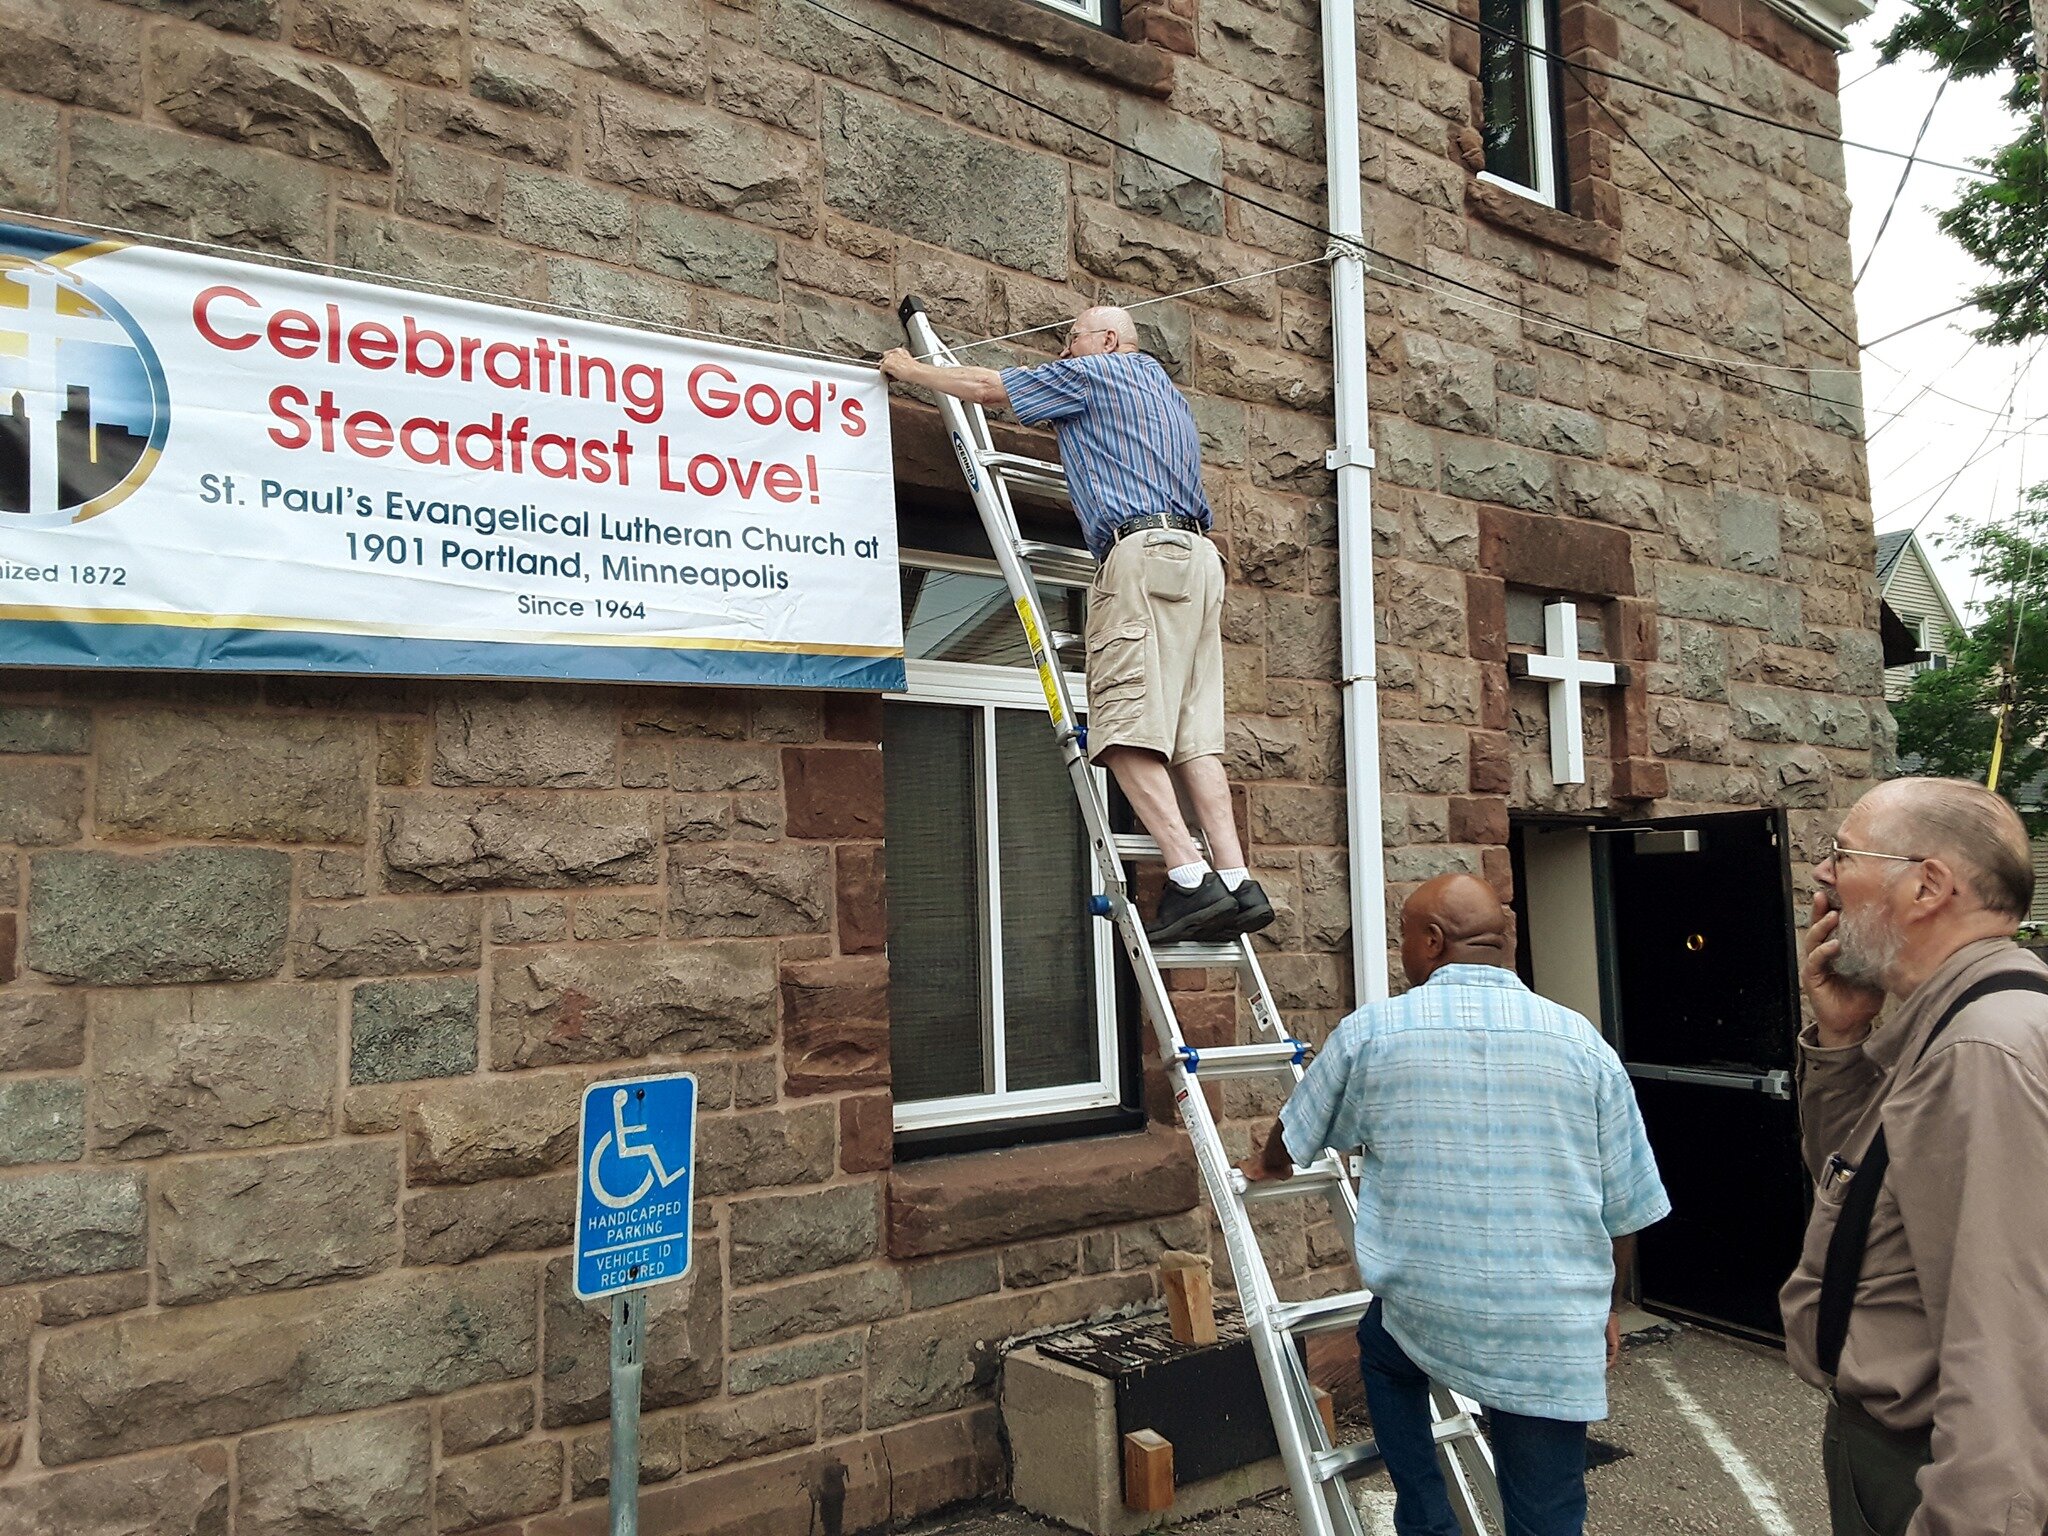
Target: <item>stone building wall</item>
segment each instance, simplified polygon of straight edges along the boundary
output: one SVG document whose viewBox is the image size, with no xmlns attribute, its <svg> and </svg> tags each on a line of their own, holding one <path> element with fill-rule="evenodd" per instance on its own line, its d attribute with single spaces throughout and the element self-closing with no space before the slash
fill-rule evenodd
<svg viewBox="0 0 2048 1536">
<path fill-rule="evenodd" d="M 996 1340 L 1151 1298 L 1157 1250 L 1204 1240 L 1191 1170 L 1175 1131 L 891 1166 L 879 704 L 818 694 L 7 672 L 0 693 L 0 1532 L 597 1531 L 604 1483 L 604 1319 L 566 1295 L 575 1093 L 625 1063 L 692 1067 L 704 1090 L 697 1282 L 654 1303 L 646 1428 L 648 1530 L 860 1530 L 996 1486 L 1002 1469 L 990 1396 Z M 993 335 L 1318 256 L 1318 238 L 790 0 L 0 0 L 0 204 L 771 342 L 868 355 L 898 340 L 894 298 L 919 291 L 950 335 Z M 1713 233 L 1591 102 L 1568 102 L 1577 218 L 1540 212 L 1473 178 L 1472 35 L 1405 0 L 1360 8 L 1369 229 L 1383 250 L 1494 300 L 1375 279 L 1370 300 L 1390 896 L 1447 867 L 1505 878 L 1509 808 L 1792 806 L 1802 856 L 1867 774 L 1883 722 L 1854 376 L 1764 373 L 1811 402 L 1525 321 L 1514 304 L 1672 349 L 1839 368 L 1854 356 Z M 1274 989 L 1298 1031 L 1319 1039 L 1350 1001 L 1325 275 L 1313 266 L 1144 309 L 1147 338 L 1195 400 L 1232 587 L 1226 614 L 1231 762 L 1255 865 L 1283 912 L 1264 942 Z M 1316 8 L 1305 0 L 1145 0 L 1116 41 L 1016 0 L 835 0 L 834 6 L 1160 158 L 1317 221 L 1323 180 Z M 1614 85 L 1607 104 L 1761 259 L 1846 324 L 1849 266 L 1838 150 Z M 1831 125 L 1833 59 L 1751 0 L 1580 0 L 1562 18 L 1572 55 Z M 1509 585 L 1597 601 L 1636 681 L 1592 731 L 1587 789 L 1548 785 L 1541 699 L 1508 677 Z M 956 489 L 931 413 L 904 397 L 893 422 L 906 486 Z M 1327 1224 L 1275 1231 L 1279 1262 L 1319 1286 L 1341 1254 Z M 1231 994 L 1177 974 L 1192 1039 L 1234 1038 Z M 1236 1083 L 1222 1101 L 1238 1136 L 1274 1102 Z"/>
</svg>

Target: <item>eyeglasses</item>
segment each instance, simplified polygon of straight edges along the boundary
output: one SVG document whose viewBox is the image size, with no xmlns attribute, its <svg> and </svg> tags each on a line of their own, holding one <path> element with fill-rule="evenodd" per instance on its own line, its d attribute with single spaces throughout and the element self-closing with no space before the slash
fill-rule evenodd
<svg viewBox="0 0 2048 1536">
<path fill-rule="evenodd" d="M 1905 863 L 1925 862 L 1926 856 L 1907 856 L 1842 846 L 1837 840 L 1831 839 L 1821 863 L 1836 863 L 1846 857 L 1865 857 Z"/>
</svg>

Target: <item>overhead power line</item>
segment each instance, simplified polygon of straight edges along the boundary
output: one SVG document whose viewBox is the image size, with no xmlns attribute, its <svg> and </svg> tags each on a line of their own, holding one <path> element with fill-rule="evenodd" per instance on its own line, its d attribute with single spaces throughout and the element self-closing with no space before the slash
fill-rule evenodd
<svg viewBox="0 0 2048 1536">
<path fill-rule="evenodd" d="M 1854 275 L 1852 286 L 1859 286 L 1880 245 L 1916 163 L 1917 153 L 1928 132 L 1946 88 L 1953 76 L 1951 71 L 1942 76 L 1914 140 L 1912 152 L 1901 169 L 1899 177 L 1869 248 Z"/>
</svg>

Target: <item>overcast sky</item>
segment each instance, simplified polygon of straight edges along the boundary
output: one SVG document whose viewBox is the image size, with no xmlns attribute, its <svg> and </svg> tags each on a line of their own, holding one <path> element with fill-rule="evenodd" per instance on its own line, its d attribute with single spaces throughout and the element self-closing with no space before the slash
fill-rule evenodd
<svg viewBox="0 0 2048 1536">
<path fill-rule="evenodd" d="M 1968 310 L 1865 352 L 1863 381 L 1874 509 L 1879 532 L 1920 525 L 1921 538 L 1936 561 L 1952 601 L 1963 607 L 1973 594 L 1968 566 L 1938 541 L 1962 522 L 2012 515 L 2022 480 L 2048 481 L 2048 421 L 2019 437 L 2006 432 L 2048 409 L 2048 355 L 2021 377 L 2035 346 L 1972 346 L 1969 333 L 1980 317 Z M 1967 178 L 1915 164 L 1881 239 L 1878 229 L 1906 161 L 1851 149 L 1846 151 L 1854 256 L 1864 275 L 1857 289 L 1858 335 L 1871 339 L 1960 301 L 1981 282 L 1981 270 L 1935 223 Z M 1962 165 L 2015 137 L 2019 123 L 2001 104 L 2002 81 L 1952 81 L 1934 104 L 1941 75 L 1911 58 L 1878 69 L 1874 44 L 1907 9 L 1906 0 L 1882 0 L 1873 16 L 1850 31 L 1856 48 L 1841 59 L 1843 137 L 1907 151 L 1931 105 L 1936 109 L 1919 153 Z M 1992 416 L 2011 405 L 2008 422 Z M 1882 410 L 1905 412 L 1890 422 Z"/>
</svg>

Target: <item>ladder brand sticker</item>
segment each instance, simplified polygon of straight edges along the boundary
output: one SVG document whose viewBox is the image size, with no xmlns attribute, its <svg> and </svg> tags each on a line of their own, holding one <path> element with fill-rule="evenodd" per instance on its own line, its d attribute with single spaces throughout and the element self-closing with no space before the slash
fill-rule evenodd
<svg viewBox="0 0 2048 1536">
<path fill-rule="evenodd" d="M 1039 678 L 1053 725 L 1057 728 L 1065 725 L 1065 713 L 1035 613 L 1027 600 L 1018 598 L 1015 605 L 1038 672 Z"/>
<path fill-rule="evenodd" d="M 951 434 L 952 445 L 971 493 L 978 493 L 980 488 L 977 468 L 972 455 L 958 431 Z"/>
</svg>

